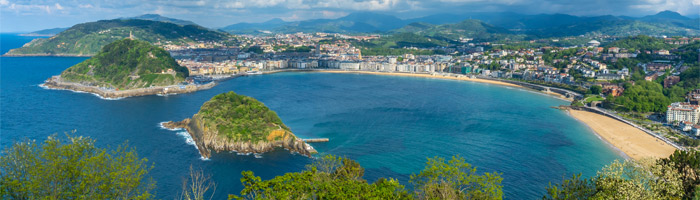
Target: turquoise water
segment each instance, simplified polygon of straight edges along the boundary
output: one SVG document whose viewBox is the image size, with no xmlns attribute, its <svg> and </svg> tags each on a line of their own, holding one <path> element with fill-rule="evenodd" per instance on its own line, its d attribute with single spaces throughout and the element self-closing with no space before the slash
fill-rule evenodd
<svg viewBox="0 0 700 200">
<path fill-rule="evenodd" d="M 622 158 L 619 153 L 596 136 L 587 127 L 561 111 L 550 108 L 567 102 L 525 90 L 477 83 L 405 77 L 347 74 L 307 73 L 286 73 L 238 78 L 224 82 L 212 89 L 194 93 L 163 97 L 157 96 L 137 97 L 118 100 L 102 100 L 90 94 L 44 89 L 37 86 L 44 80 L 81 61 L 86 58 L 34 57 L 23 58 L 1 57 L 0 66 L 0 145 L 4 148 L 13 142 L 24 138 L 42 140 L 51 134 L 77 130 L 77 134 L 96 138 L 98 147 L 116 146 L 127 141 L 144 157 L 155 163 L 155 167 L 151 174 L 158 183 L 157 196 L 169 200 L 179 192 L 182 179 L 191 165 L 212 174 L 218 185 L 217 196 L 223 198 L 229 193 L 237 194 L 242 188 L 239 180 L 241 170 L 251 170 L 264 178 L 300 170 L 312 160 L 302 156 L 289 154 L 282 150 L 264 154 L 262 158 L 229 154 L 217 154 L 207 161 L 200 160 L 196 149 L 176 132 L 160 129 L 159 122 L 184 119 L 196 113 L 201 104 L 217 94 L 231 90 L 258 99 L 277 112 L 284 122 L 301 138 L 328 137 L 330 142 L 313 144 L 321 154 L 343 155 L 358 161 L 366 168 L 365 179 L 375 180 L 379 177 L 394 177 L 407 184 L 409 174 L 420 171 L 428 157 L 460 155 L 483 172 L 502 172 L 505 196 L 511 199 L 531 199 L 540 197 L 549 182 L 558 182 L 574 173 L 591 176 L 600 168 L 613 160 Z M 30 38 L 2 34 L 1 52 L 20 46 Z"/>
</svg>

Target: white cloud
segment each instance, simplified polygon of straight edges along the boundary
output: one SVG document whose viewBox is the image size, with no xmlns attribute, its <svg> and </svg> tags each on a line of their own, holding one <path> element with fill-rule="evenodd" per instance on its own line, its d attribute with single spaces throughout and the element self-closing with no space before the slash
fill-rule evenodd
<svg viewBox="0 0 700 200">
<path fill-rule="evenodd" d="M 4 6 L 9 5 L 9 1 L 7 0 L 0 0 L 0 6 Z"/>
<path fill-rule="evenodd" d="M 55 3 L 55 8 L 58 10 L 62 10 L 65 8 L 58 3 Z"/>
<path fill-rule="evenodd" d="M 81 8 L 93 8 L 93 5 L 91 4 L 79 4 L 78 7 Z"/>
</svg>

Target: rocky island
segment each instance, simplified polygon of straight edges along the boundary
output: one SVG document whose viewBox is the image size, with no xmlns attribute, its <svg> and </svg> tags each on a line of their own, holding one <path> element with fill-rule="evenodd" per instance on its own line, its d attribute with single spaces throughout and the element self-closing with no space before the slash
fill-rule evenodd
<svg viewBox="0 0 700 200">
<path fill-rule="evenodd" d="M 215 83 L 201 85 L 193 84 L 187 84 L 185 80 L 189 74 L 187 68 L 181 66 L 163 49 L 144 41 L 129 39 L 122 39 L 106 45 L 94 56 L 63 71 L 60 75 L 49 78 L 42 86 L 54 89 L 64 89 L 92 93 L 104 98 L 118 98 L 158 94 L 168 94 L 185 93 L 213 87 Z"/>
<path fill-rule="evenodd" d="M 209 158 L 212 151 L 218 152 L 259 153 L 271 151 L 279 147 L 283 147 L 293 153 L 297 153 L 307 156 L 317 153 L 314 148 L 293 134 L 288 127 L 284 125 L 276 113 L 254 98 L 237 94 L 233 92 L 218 94 L 203 104 L 199 111 L 192 117 L 179 122 L 163 122 L 163 126 L 170 129 L 186 129 L 193 139 L 203 158 Z"/>
</svg>

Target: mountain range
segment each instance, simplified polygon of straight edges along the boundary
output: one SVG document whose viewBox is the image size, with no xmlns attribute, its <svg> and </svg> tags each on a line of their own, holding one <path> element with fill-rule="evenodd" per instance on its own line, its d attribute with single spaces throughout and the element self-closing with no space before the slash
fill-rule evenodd
<svg viewBox="0 0 700 200">
<path fill-rule="evenodd" d="M 260 23 L 238 23 L 221 28 L 221 30 L 233 33 L 258 33 L 266 31 L 285 33 L 302 32 L 367 33 L 388 33 L 415 28 L 416 25 L 429 26 L 435 29 L 457 27 L 466 20 L 479 20 L 491 27 L 508 30 L 511 34 L 525 34 L 540 37 L 555 37 L 594 34 L 601 34 L 622 36 L 642 34 L 651 35 L 698 35 L 700 31 L 700 19 L 687 17 L 671 11 L 664 11 L 653 15 L 638 17 L 616 16 L 609 15 L 585 17 L 562 14 L 543 14 L 531 15 L 508 12 L 452 14 L 437 14 L 423 17 L 408 19 L 401 19 L 395 16 L 370 12 L 359 12 L 335 19 L 317 19 L 289 22 L 279 19 L 275 19 Z M 437 27 L 437 25 L 452 24 L 452 26 Z"/>
</svg>

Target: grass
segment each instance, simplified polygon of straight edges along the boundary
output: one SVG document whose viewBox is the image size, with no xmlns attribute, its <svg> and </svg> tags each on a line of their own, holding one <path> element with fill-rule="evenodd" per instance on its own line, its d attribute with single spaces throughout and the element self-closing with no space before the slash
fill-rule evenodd
<svg viewBox="0 0 700 200">
<path fill-rule="evenodd" d="M 606 99 L 600 96 L 596 95 L 595 96 L 591 96 L 586 98 L 585 101 L 586 105 L 587 104 L 593 101 L 602 101 Z"/>
</svg>

